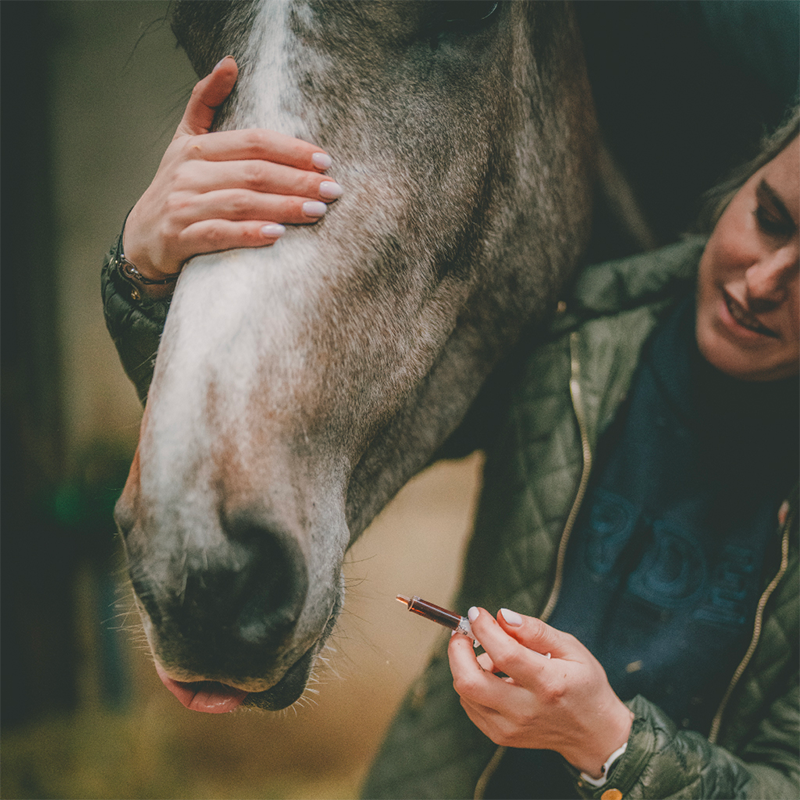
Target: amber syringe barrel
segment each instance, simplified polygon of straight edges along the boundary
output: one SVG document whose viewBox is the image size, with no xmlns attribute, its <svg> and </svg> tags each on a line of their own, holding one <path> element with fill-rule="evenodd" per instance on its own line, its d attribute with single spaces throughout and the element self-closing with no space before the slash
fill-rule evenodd
<svg viewBox="0 0 800 800">
<path fill-rule="evenodd" d="M 399 594 L 397 600 L 405 604 L 409 610 L 452 630 L 465 634 L 475 641 L 468 618 L 416 596 L 410 598 Z"/>
</svg>

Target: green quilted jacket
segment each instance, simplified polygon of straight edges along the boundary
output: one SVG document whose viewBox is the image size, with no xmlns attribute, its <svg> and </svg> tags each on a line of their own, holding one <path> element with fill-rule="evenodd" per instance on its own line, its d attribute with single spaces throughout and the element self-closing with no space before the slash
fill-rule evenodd
<svg viewBox="0 0 800 800">
<path fill-rule="evenodd" d="M 157 350 L 169 307 L 169 300 L 152 300 L 142 296 L 138 290 L 111 267 L 113 257 L 120 253 L 122 244 L 122 233 L 105 258 L 101 273 L 101 289 L 106 326 L 116 347 L 124 369 L 136 388 L 140 401 L 144 404 L 152 377 Z"/>
<path fill-rule="evenodd" d="M 493 612 L 503 606 L 546 619 L 556 603 L 567 542 L 585 491 L 598 438 L 607 429 L 627 391 L 644 342 L 674 300 L 691 290 L 704 241 L 696 238 L 656 252 L 590 268 L 581 277 L 566 311 L 553 325 L 549 336 L 528 355 L 487 453 L 483 492 L 455 607 L 483 606 Z M 734 674 L 720 677 L 729 684 L 709 737 L 678 729 L 661 710 L 640 696 L 627 703 L 636 716 L 627 750 L 601 789 L 586 785 L 565 761 L 563 767 L 574 780 L 575 797 L 624 798 L 800 798 L 800 710 L 798 706 L 798 577 L 797 492 L 782 507 L 750 647 Z M 454 691 L 446 654 L 446 635 L 426 670 L 407 694 L 362 791 L 366 798 L 464 798 L 480 796 L 493 770 L 502 768 L 503 753 L 469 721 Z"/>
<path fill-rule="evenodd" d="M 503 606 L 546 619 L 556 602 L 566 545 L 589 478 L 594 447 L 625 396 L 645 339 L 674 301 L 692 287 L 703 241 L 695 238 L 656 252 L 585 270 L 567 307 L 528 357 L 487 451 L 483 491 L 456 608 L 479 605 L 494 611 Z M 593 790 L 564 762 L 575 783 L 575 796 L 614 798 L 800 798 L 800 714 L 798 692 L 798 615 L 797 491 L 783 506 L 750 648 L 734 674 L 724 678 L 729 684 L 709 737 L 679 730 L 659 709 L 640 696 L 628 703 L 636 717 L 627 749 L 604 788 Z M 424 674 L 416 681 L 399 711 L 365 784 L 364 795 L 370 798 L 463 798 L 480 796 L 493 769 L 502 768 L 502 752 L 467 719 L 453 690 L 444 637 Z M 108 258 L 101 274 L 106 321 L 126 371 L 144 402 L 168 303 L 140 300 L 128 284 L 108 270 Z"/>
</svg>

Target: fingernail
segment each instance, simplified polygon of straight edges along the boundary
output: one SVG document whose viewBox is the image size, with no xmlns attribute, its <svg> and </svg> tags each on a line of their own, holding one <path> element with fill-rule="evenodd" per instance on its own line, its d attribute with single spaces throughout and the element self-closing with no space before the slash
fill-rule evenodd
<svg viewBox="0 0 800 800">
<path fill-rule="evenodd" d="M 330 181 L 324 181 L 319 186 L 319 194 L 324 198 L 333 200 L 339 198 L 343 193 L 342 187 L 337 183 Z"/>
<path fill-rule="evenodd" d="M 276 223 L 267 223 L 260 230 L 263 235 L 270 237 L 280 237 L 285 233 L 286 229 L 284 226 Z"/>
<path fill-rule="evenodd" d="M 317 152 L 311 155 L 312 164 L 316 167 L 324 170 L 329 168 L 332 163 L 332 159 L 325 153 Z"/>
<path fill-rule="evenodd" d="M 322 217 L 326 212 L 327 208 L 326 204 L 318 201 L 308 201 L 303 204 L 302 209 L 304 214 L 310 217 Z"/>
<path fill-rule="evenodd" d="M 215 72 L 222 64 L 227 58 L 232 58 L 232 56 L 228 55 L 226 55 L 216 64 L 212 71 L 213 72 Z"/>
<path fill-rule="evenodd" d="M 478 617 L 480 613 L 478 607 L 471 607 L 468 611 L 468 618 L 471 623 L 475 621 Z"/>
<path fill-rule="evenodd" d="M 521 615 L 516 612 L 503 608 L 500 611 L 506 623 L 513 627 L 520 627 L 523 623 L 523 619 Z"/>
</svg>

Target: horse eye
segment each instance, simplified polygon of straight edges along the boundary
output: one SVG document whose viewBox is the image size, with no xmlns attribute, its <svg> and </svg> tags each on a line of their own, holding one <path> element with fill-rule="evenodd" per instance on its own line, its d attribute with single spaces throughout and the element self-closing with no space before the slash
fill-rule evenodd
<svg viewBox="0 0 800 800">
<path fill-rule="evenodd" d="M 438 44 L 439 38 L 449 33 L 457 33 L 466 34 L 478 31 L 493 21 L 500 6 L 500 2 L 488 2 L 484 0 L 440 0 L 426 29 L 431 40 L 431 46 L 435 48 Z"/>
<path fill-rule="evenodd" d="M 483 0 L 448 0 L 442 4 L 442 24 L 451 29 L 467 30 L 483 26 L 494 16 L 499 7 L 499 2 L 487 2 Z"/>
</svg>

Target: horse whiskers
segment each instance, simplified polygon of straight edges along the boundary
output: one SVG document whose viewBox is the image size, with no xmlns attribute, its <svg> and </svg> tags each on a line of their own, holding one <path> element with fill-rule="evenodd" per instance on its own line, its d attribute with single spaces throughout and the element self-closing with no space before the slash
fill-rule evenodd
<svg viewBox="0 0 800 800">
<path fill-rule="evenodd" d="M 138 638 L 143 635 L 143 631 L 140 625 L 133 623 L 126 623 L 114 626 L 109 626 L 109 630 L 116 632 L 131 634 L 132 637 Z"/>
<path fill-rule="evenodd" d="M 298 700 L 295 701 L 290 707 L 297 716 L 297 708 L 305 708 L 318 705 L 318 702 L 313 698 L 308 696 L 307 692 L 309 691 L 307 688 Z"/>
<path fill-rule="evenodd" d="M 120 611 L 103 620 L 103 624 L 107 625 L 118 620 L 123 620 L 121 627 L 123 628 L 128 626 L 128 620 L 131 615 L 135 613 L 135 609 L 129 609 Z"/>
</svg>

